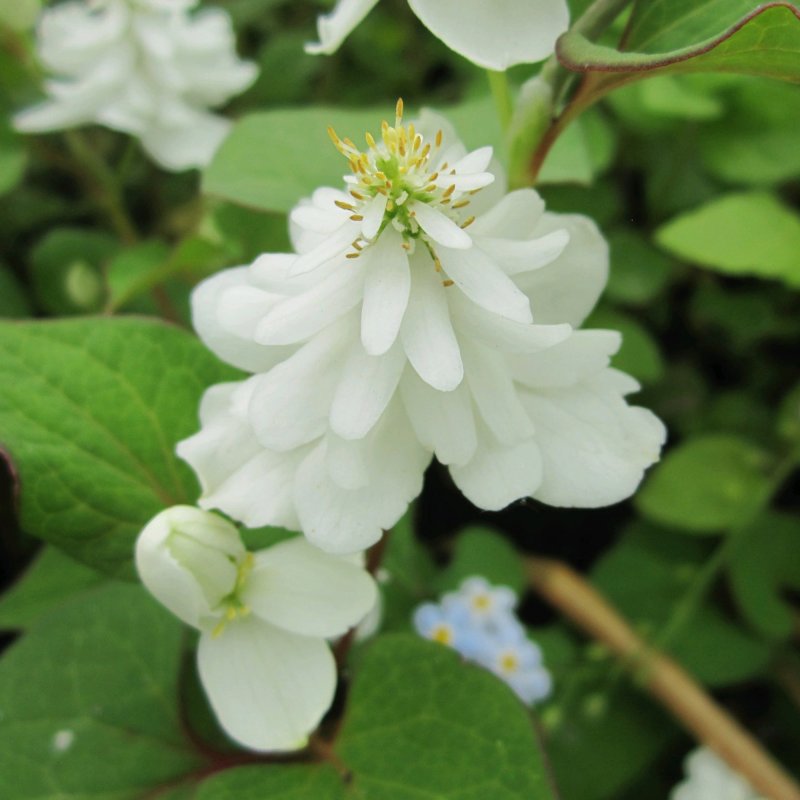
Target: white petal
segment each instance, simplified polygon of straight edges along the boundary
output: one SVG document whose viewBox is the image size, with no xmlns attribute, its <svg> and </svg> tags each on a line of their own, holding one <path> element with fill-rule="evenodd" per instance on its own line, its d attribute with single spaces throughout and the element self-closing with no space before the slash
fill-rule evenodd
<svg viewBox="0 0 800 800">
<path fill-rule="evenodd" d="M 496 511 L 519 499 L 533 494 L 542 479 L 542 460 L 536 442 L 532 439 L 504 446 L 499 444 L 481 425 L 476 453 L 470 462 L 461 466 L 450 466 L 450 472 L 455 483 L 468 499 L 480 508 Z"/>
<path fill-rule="evenodd" d="M 329 276 L 300 294 L 286 298 L 275 306 L 261 321 L 256 330 L 256 340 L 263 344 L 292 344 L 309 338 L 350 311 L 361 300 L 364 277 L 363 269 L 359 265 L 349 262 L 337 269 Z"/>
<path fill-rule="evenodd" d="M 527 239 L 531 237 L 537 223 L 545 210 L 545 203 L 535 190 L 527 188 L 514 191 L 504 195 L 496 204 L 479 215 L 471 227 L 472 234 L 488 237 L 511 239 Z"/>
<path fill-rule="evenodd" d="M 485 172 L 491 161 L 494 149 L 490 146 L 485 146 L 470 152 L 450 166 L 458 175 L 462 175 Z"/>
<path fill-rule="evenodd" d="M 349 34 L 366 16 L 373 7 L 377 4 L 378 0 L 340 0 L 330 14 L 319 17 L 317 22 L 319 43 L 308 43 L 305 47 L 306 52 L 313 54 L 333 54 Z"/>
<path fill-rule="evenodd" d="M 379 355 L 386 352 L 392 345 L 397 337 L 408 302 L 411 280 L 407 253 L 402 246 L 403 241 L 401 235 L 389 226 L 364 255 L 366 275 L 361 320 L 361 340 L 366 351 L 371 355 Z"/>
<path fill-rule="evenodd" d="M 569 241 L 569 233 L 565 230 L 557 230 L 537 238 L 525 240 L 502 239 L 478 236 L 473 233 L 475 244 L 493 260 L 507 275 L 511 276 L 537 269 L 551 263 L 562 254 Z"/>
<path fill-rule="evenodd" d="M 473 341 L 462 341 L 462 355 L 464 359 L 466 381 L 483 420 L 496 439 L 503 444 L 512 444 L 529 438 L 533 433 L 533 426 L 520 400 L 511 375 L 505 363 L 489 350 Z"/>
<path fill-rule="evenodd" d="M 572 328 L 568 324 L 534 325 L 511 320 L 485 310 L 466 298 L 455 294 L 450 301 L 454 324 L 459 332 L 481 342 L 483 346 L 496 350 L 503 354 L 526 353 L 537 352 L 567 339 L 572 334 Z"/>
<path fill-rule="evenodd" d="M 378 232 L 382 223 L 388 202 L 388 195 L 379 193 L 360 211 L 364 218 L 361 224 L 361 228 L 362 236 L 367 240 L 372 240 Z"/>
<path fill-rule="evenodd" d="M 329 638 L 342 635 L 360 622 L 376 603 L 377 590 L 373 579 L 364 569 L 341 558 L 325 553 L 300 537 L 282 542 L 256 554 L 254 567 L 242 592 L 242 600 L 256 615 L 278 627 L 297 634 Z"/>
<path fill-rule="evenodd" d="M 198 667 L 201 680 L 217 719 L 230 737 L 247 748 L 259 751 L 289 751 L 302 748 L 332 702 L 336 683 L 335 661 L 324 639 L 306 637 L 288 633 L 254 617 L 229 623 L 218 637 L 206 632 L 201 637 L 198 652 Z"/>
<path fill-rule="evenodd" d="M 322 331 L 290 357 L 265 374 L 255 376 L 253 392 L 248 407 L 248 419 L 260 443 L 267 448 L 282 451 L 292 449 L 320 437 L 326 430 L 329 411 L 347 349 L 353 339 L 353 331 L 340 324 Z"/>
<path fill-rule="evenodd" d="M 398 342 L 384 355 L 372 356 L 365 353 L 359 341 L 352 349 L 343 370 L 330 407 L 330 425 L 332 430 L 341 437 L 347 439 L 361 439 L 376 423 L 392 398 L 406 363 L 405 353 Z"/>
<path fill-rule="evenodd" d="M 327 261 L 334 259 L 342 258 L 353 242 L 360 237 L 360 223 L 355 222 L 345 219 L 339 228 L 319 239 L 317 244 L 311 249 L 302 253 L 293 266 L 291 275 L 300 275 L 318 268 Z"/>
<path fill-rule="evenodd" d="M 629 497 L 640 483 L 645 469 L 658 459 L 665 436 L 664 426 L 652 413 L 644 409 L 628 406 L 619 394 L 611 370 L 607 370 L 570 388 L 536 392 L 523 392 L 523 401 L 533 421 L 544 464 L 543 482 L 533 496 L 550 505 L 572 507 L 597 507 L 611 504 Z"/>
<path fill-rule="evenodd" d="M 195 470 L 204 491 L 198 504 L 205 509 L 218 508 L 252 528 L 268 524 L 291 528 L 297 525 L 292 496 L 295 468 L 307 452 L 307 447 L 286 453 L 276 453 L 261 447 L 246 417 L 247 407 L 255 382 L 251 379 L 244 382 L 213 387 L 206 392 L 201 408 L 202 430 L 177 445 L 176 452 Z"/>
<path fill-rule="evenodd" d="M 200 627 L 203 621 L 213 616 L 213 610 L 220 600 L 232 591 L 236 578 L 236 567 L 230 558 L 237 560 L 244 556 L 244 549 L 237 529 L 222 517 L 188 506 L 177 506 L 166 509 L 150 520 L 137 538 L 135 553 L 136 568 L 143 584 L 161 603 L 180 619 L 194 627 Z M 192 558 L 192 550 L 196 551 L 197 558 Z"/>
<path fill-rule="evenodd" d="M 329 476 L 337 485 L 344 489 L 358 489 L 368 485 L 372 476 L 369 461 L 369 448 L 363 439 L 349 440 L 344 439 L 329 432 L 326 438 L 326 462 Z"/>
<path fill-rule="evenodd" d="M 209 112 L 197 111 L 184 125 L 177 127 L 162 125 L 152 125 L 141 137 L 143 147 L 159 165 L 168 170 L 179 171 L 207 166 L 229 132 L 232 124 L 229 120 Z"/>
<path fill-rule="evenodd" d="M 420 226 L 427 235 L 437 243 L 445 247 L 457 249 L 466 249 L 472 247 L 472 240 L 470 236 L 445 214 L 424 202 L 414 202 L 409 205 L 409 212 L 413 214 Z"/>
<path fill-rule="evenodd" d="M 408 359 L 421 378 L 435 388 L 445 392 L 453 389 L 463 380 L 463 367 L 459 348 L 453 328 L 444 287 L 429 260 L 417 256 L 412 267 L 412 280 L 408 306 L 401 327 L 401 340 Z"/>
<path fill-rule="evenodd" d="M 328 552 L 342 554 L 363 550 L 378 541 L 384 529 L 390 529 L 405 512 L 409 504 L 421 491 L 423 473 L 430 460 L 430 453 L 420 446 L 403 412 L 390 408 L 379 424 L 369 435 L 369 462 L 372 478 L 368 486 L 354 490 L 343 489 L 329 475 L 324 444 L 315 449 L 298 469 L 295 493 L 295 502 L 302 529 L 311 543 Z"/>
<path fill-rule="evenodd" d="M 402 379 L 400 385 L 404 405 L 417 437 L 423 446 L 433 451 L 437 459 L 444 464 L 464 464 L 472 458 L 477 444 L 477 436 L 471 398 L 464 383 L 449 392 L 438 391 L 425 382 L 412 370 L 407 370 Z"/>
<path fill-rule="evenodd" d="M 250 286 L 248 267 L 238 267 L 222 271 L 200 283 L 194 290 L 191 297 L 193 326 L 206 346 L 224 361 L 245 370 L 256 372 L 268 370 L 289 352 L 284 347 L 267 347 L 256 343 L 253 339 L 256 324 L 275 303 L 277 297 Z"/>
<path fill-rule="evenodd" d="M 491 0 L 409 0 L 409 5 L 426 27 L 449 47 L 474 63 L 487 69 L 504 70 L 516 64 L 537 62 L 552 54 L 557 38 L 566 31 L 569 23 L 569 12 L 565 0 Z"/>
<path fill-rule="evenodd" d="M 569 235 L 569 242 L 561 255 L 545 267 L 517 276 L 517 283 L 530 299 L 534 317 L 539 323 L 569 323 L 576 328 L 582 323 L 597 301 L 606 283 L 609 263 L 608 246 L 594 223 L 584 216 L 545 213 L 536 227 L 535 234 L 541 236 L 556 230 L 566 229 Z"/>
<path fill-rule="evenodd" d="M 530 323 L 533 319 L 528 298 L 500 268 L 482 251 L 476 247 L 462 251 L 458 251 L 443 247 L 438 252 L 443 268 L 448 275 L 467 296 L 478 305 L 503 317 L 523 323 Z"/>
<path fill-rule="evenodd" d="M 610 358 L 621 346 L 621 336 L 617 331 L 594 330 L 581 330 L 575 332 L 565 341 L 545 350 L 512 359 L 512 368 L 515 380 L 523 383 L 532 388 L 554 388 L 571 386 L 579 381 L 603 370 L 609 365 Z"/>
</svg>

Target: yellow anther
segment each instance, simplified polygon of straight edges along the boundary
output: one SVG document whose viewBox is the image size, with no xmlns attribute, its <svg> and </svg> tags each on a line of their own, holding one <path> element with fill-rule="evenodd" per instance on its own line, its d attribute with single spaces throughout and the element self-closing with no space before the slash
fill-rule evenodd
<svg viewBox="0 0 800 800">
<path fill-rule="evenodd" d="M 430 153 L 431 149 L 429 142 L 423 148 L 419 155 L 420 163 L 424 162 L 427 158 Z"/>
<path fill-rule="evenodd" d="M 442 283 L 443 287 L 448 288 L 454 285 L 454 281 L 450 279 L 447 279 L 442 281 Z"/>
<path fill-rule="evenodd" d="M 350 203 L 338 199 L 334 201 L 335 205 L 341 209 L 349 211 L 355 211 L 355 207 Z"/>
<path fill-rule="evenodd" d="M 442 142 L 443 138 L 443 132 L 441 129 L 437 131 L 435 138 L 435 144 L 437 148 L 441 147 Z"/>
<path fill-rule="evenodd" d="M 394 201 L 390 200 L 388 200 L 386 205 L 386 209 L 389 213 L 395 209 L 395 205 Z"/>
<path fill-rule="evenodd" d="M 354 150 L 357 152 L 358 150 L 352 140 L 346 137 L 341 141 L 343 141 L 345 145 Z"/>
<path fill-rule="evenodd" d="M 442 265 L 440 260 L 438 257 L 434 256 L 434 261 L 435 271 L 437 272 L 441 272 L 442 270 Z"/>
<path fill-rule="evenodd" d="M 349 217 L 350 220 L 358 222 L 363 221 L 364 218 L 363 215 L 358 214 L 354 214 Z"/>
<path fill-rule="evenodd" d="M 347 253 L 346 256 L 347 259 L 355 259 L 359 257 L 360 256 L 360 252 L 356 252 L 352 253 Z"/>
<path fill-rule="evenodd" d="M 451 184 L 443 193 L 442 198 L 448 198 L 452 195 L 456 188 L 456 184 Z"/>
<path fill-rule="evenodd" d="M 359 252 L 363 249 L 362 245 L 359 244 L 358 240 L 356 240 L 351 243 L 351 245 L 355 250 Z"/>
<path fill-rule="evenodd" d="M 431 183 L 435 182 L 438 178 L 440 173 L 436 172 L 431 175 L 430 175 L 428 179 Z"/>
<path fill-rule="evenodd" d="M 396 105 L 396 117 L 395 126 L 399 126 L 402 120 L 403 113 L 404 109 L 404 104 L 402 98 L 398 98 Z"/>
<path fill-rule="evenodd" d="M 362 201 L 365 199 L 364 195 L 363 195 L 358 192 L 354 190 L 350 190 L 350 195 L 354 198 Z M 464 202 L 468 202 L 470 201 L 466 201 Z"/>
<path fill-rule="evenodd" d="M 330 138 L 335 146 L 339 147 L 341 143 L 339 138 L 332 126 L 327 126 L 327 132 Z"/>
<path fill-rule="evenodd" d="M 455 209 L 459 209 L 465 207 L 470 204 L 471 201 L 465 199 L 453 204 L 452 208 Z"/>
<path fill-rule="evenodd" d="M 452 642 L 453 638 L 451 629 L 444 625 L 439 625 L 431 632 L 431 640 L 447 645 L 448 645 Z"/>
<path fill-rule="evenodd" d="M 476 217 L 474 216 L 470 216 L 462 223 L 460 227 L 463 229 L 467 228 L 469 226 L 475 221 Z"/>
<path fill-rule="evenodd" d="M 505 653 L 500 660 L 500 665 L 502 670 L 507 673 L 512 672 L 516 672 L 519 666 L 518 660 L 515 654 L 511 653 Z"/>
<path fill-rule="evenodd" d="M 373 150 L 376 146 L 376 142 L 374 138 L 371 133 L 367 132 L 365 134 L 365 138 L 368 146 Z"/>
</svg>

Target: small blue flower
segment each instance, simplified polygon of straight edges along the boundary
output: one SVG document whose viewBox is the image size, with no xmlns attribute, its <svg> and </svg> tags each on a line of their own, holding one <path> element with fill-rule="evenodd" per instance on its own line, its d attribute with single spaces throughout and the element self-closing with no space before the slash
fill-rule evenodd
<svg viewBox="0 0 800 800">
<path fill-rule="evenodd" d="M 415 610 L 413 618 L 415 628 L 420 635 L 426 638 L 446 645 L 454 649 L 467 659 L 477 660 L 489 650 L 490 645 L 484 633 L 473 626 L 467 609 L 460 605 L 446 606 L 426 602 Z"/>
<path fill-rule="evenodd" d="M 463 580 L 457 592 L 445 594 L 442 601 L 445 607 L 458 606 L 464 607 L 469 614 L 474 624 L 492 630 L 501 628 L 515 619 L 514 610 L 517 604 L 516 592 L 505 586 L 494 587 L 483 577 L 474 576 Z"/>
</svg>

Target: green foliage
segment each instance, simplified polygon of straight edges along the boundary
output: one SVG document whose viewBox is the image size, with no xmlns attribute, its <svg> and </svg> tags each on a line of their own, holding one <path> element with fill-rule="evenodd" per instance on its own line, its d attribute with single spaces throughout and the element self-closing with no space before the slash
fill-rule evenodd
<svg viewBox="0 0 800 800">
<path fill-rule="evenodd" d="M 624 50 L 595 44 L 573 30 L 561 39 L 558 50 L 559 60 L 568 68 L 593 74 L 593 93 L 602 94 L 624 83 L 658 74 L 719 71 L 749 74 L 800 82 L 800 11 L 791 3 L 777 3 L 763 7 L 752 0 L 735 0 L 723 8 L 714 0 L 648 0 L 637 4 L 624 40 Z"/>
<path fill-rule="evenodd" d="M 800 286 L 800 214 L 784 205 L 776 196 L 762 192 L 749 192 L 724 195 L 701 207 L 672 220 L 658 230 L 656 237 L 659 244 L 672 253 L 686 260 L 729 274 L 755 276 L 780 279 L 794 287 Z"/>
<path fill-rule="evenodd" d="M 611 251 L 611 267 L 606 294 L 613 302 L 634 305 L 641 305 L 654 301 L 669 283 L 672 266 L 671 260 L 651 245 L 644 236 L 630 228 L 621 228 L 609 234 L 609 243 Z"/>
<path fill-rule="evenodd" d="M 472 527 L 459 532 L 455 545 L 452 559 L 446 568 L 439 573 L 434 583 L 438 593 L 457 590 L 464 579 L 474 576 L 484 576 L 491 584 L 509 587 L 520 595 L 525 589 L 525 574 L 518 554 L 510 543 L 495 531 L 486 528 Z"/>
<path fill-rule="evenodd" d="M 24 290 L 15 276 L 8 268 L 0 264 L 0 318 L 15 318 L 28 316 L 30 312 L 30 307 Z"/>
<path fill-rule="evenodd" d="M 507 687 L 483 669 L 463 663 L 458 655 L 444 646 L 414 637 L 397 634 L 377 640 L 367 652 L 354 685 L 344 727 L 337 745 L 337 754 L 354 773 L 353 788 L 368 797 L 390 797 L 394 800 L 410 800 L 424 796 L 444 800 L 468 800 L 490 797 L 497 800 L 551 800 L 555 796 L 548 785 L 542 753 L 526 709 Z"/>
<path fill-rule="evenodd" d="M 232 376 L 232 370 L 221 365 L 192 335 L 154 321 L 122 318 L 0 324 L 0 435 L 17 468 L 21 488 L 21 520 L 27 531 L 55 544 L 80 561 L 113 574 L 129 574 L 133 540 L 146 521 L 165 506 L 194 501 L 198 491 L 191 471 L 174 456 L 174 443 L 195 431 L 197 402 L 204 387 Z"/>
<path fill-rule="evenodd" d="M 770 513 L 757 518 L 741 535 L 743 540 L 737 547 L 729 569 L 730 584 L 740 607 L 751 627 L 770 639 L 786 639 L 796 627 L 796 613 L 784 593 L 789 590 L 800 590 L 800 560 L 794 557 L 800 545 L 800 517 L 777 513 Z"/>
<path fill-rule="evenodd" d="M 346 790 L 341 777 L 331 765 L 313 766 L 306 765 L 284 766 L 275 764 L 267 766 L 245 766 L 222 771 L 212 776 L 197 787 L 191 786 L 189 796 L 194 800 L 288 800 L 343 800 L 354 795 Z"/>
<path fill-rule="evenodd" d="M 746 440 L 727 435 L 715 435 L 692 439 L 671 451 L 653 471 L 636 498 L 637 508 L 646 516 L 656 522 L 693 534 L 714 534 L 741 524 L 757 506 L 771 485 L 765 473 L 770 461 L 763 451 Z"/>
<path fill-rule="evenodd" d="M 3 711 L 3 723 L 0 727 L 0 795 L 15 800 L 38 800 L 43 797 L 68 796 L 77 800 L 139 800 L 149 792 L 179 781 L 202 763 L 182 735 L 176 700 L 181 626 L 135 587 L 115 585 L 86 594 L 42 619 L 0 660 L 0 707 Z"/>
<path fill-rule="evenodd" d="M 106 263 L 117 252 L 119 245 L 110 235 L 89 229 L 68 228 L 58 228 L 49 232 L 33 249 L 30 256 L 30 271 L 34 294 L 40 307 L 45 311 L 55 315 L 84 314 L 99 310 L 103 301 L 103 270 Z"/>
<path fill-rule="evenodd" d="M 70 598 L 94 588 L 103 581 L 103 577 L 87 567 L 71 559 L 53 547 L 45 547 L 11 589 L 0 598 L 0 629 L 26 629 Z"/>
</svg>

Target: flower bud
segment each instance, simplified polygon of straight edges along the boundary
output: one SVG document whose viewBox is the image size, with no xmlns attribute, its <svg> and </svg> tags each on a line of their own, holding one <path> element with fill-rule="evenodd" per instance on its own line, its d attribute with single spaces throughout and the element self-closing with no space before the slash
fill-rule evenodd
<svg viewBox="0 0 800 800">
<path fill-rule="evenodd" d="M 245 557 L 246 551 L 235 526 L 217 515 L 190 506 L 175 506 L 161 512 L 148 523 L 139 536 L 136 546 L 136 566 L 142 581 L 151 593 L 180 619 L 195 627 L 201 627 L 204 620 L 214 616 L 215 609 L 235 590 L 239 566 Z"/>
</svg>

